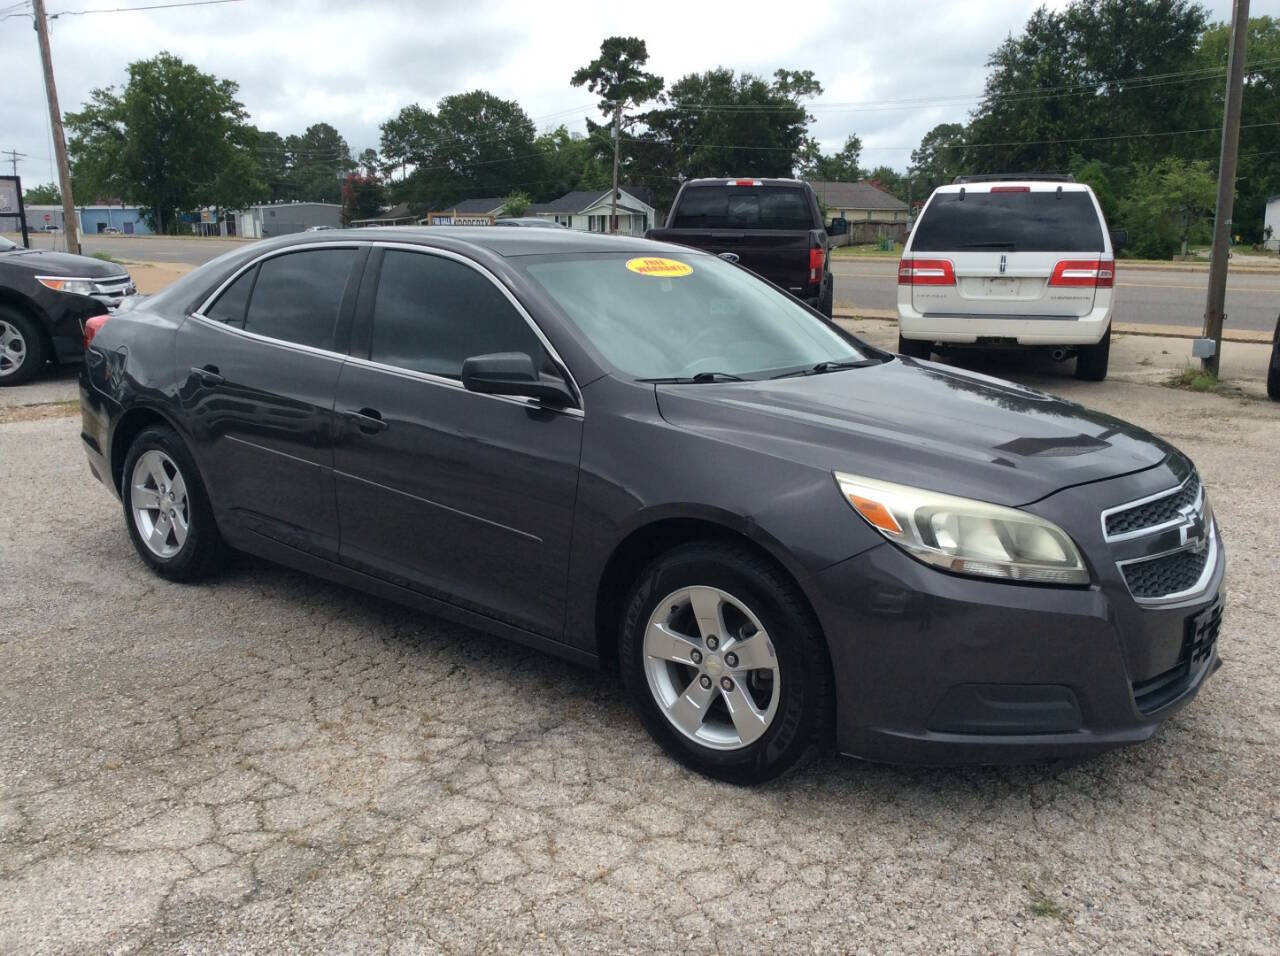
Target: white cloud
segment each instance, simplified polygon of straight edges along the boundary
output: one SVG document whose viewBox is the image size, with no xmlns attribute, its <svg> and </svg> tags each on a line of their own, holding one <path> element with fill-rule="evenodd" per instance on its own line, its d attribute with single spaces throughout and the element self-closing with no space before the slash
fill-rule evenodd
<svg viewBox="0 0 1280 956">
<path fill-rule="evenodd" d="M 541 127 L 562 122 L 580 130 L 583 116 L 595 112 L 591 93 L 569 86 L 570 74 L 597 54 L 601 38 L 613 34 L 637 35 L 647 40 L 653 70 L 670 80 L 721 65 L 769 76 L 776 68 L 813 69 L 827 91 L 815 108 L 815 132 L 827 148 L 836 148 L 850 131 L 862 136 L 865 164 L 903 167 L 922 134 L 939 122 L 963 121 L 971 104 L 878 108 L 829 106 L 914 99 L 926 104 L 939 98 L 981 93 L 987 55 L 1011 32 L 1019 31 L 1038 0 L 989 0 L 981 4 L 936 0 L 901 0 L 897 3 L 813 0 L 790 7 L 770 2 L 686 2 L 660 5 L 490 0 L 455 2 L 396 0 L 246 0 L 236 3 L 143 12 L 58 17 L 50 26 L 60 98 L 64 112 L 78 109 L 93 88 L 123 83 L 127 64 L 166 49 L 220 77 L 234 79 L 254 124 L 288 135 L 321 120 L 337 126 L 355 151 L 378 144 L 378 125 L 415 100 L 429 107 L 442 96 L 479 87 L 519 102 Z M 4 88 L 0 101 L 0 147 L 29 154 L 18 170 L 31 185 L 53 178 L 40 64 L 28 17 L 0 20 L 0 58 Z M 49 0 L 52 12 L 144 3 L 137 0 Z M 1229 16 L 1227 0 L 1208 4 L 1215 20 Z"/>
</svg>

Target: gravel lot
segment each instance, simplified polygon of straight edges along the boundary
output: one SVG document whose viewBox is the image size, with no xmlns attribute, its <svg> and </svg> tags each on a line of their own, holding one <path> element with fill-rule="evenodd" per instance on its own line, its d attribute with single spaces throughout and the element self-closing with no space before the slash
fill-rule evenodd
<svg viewBox="0 0 1280 956">
<path fill-rule="evenodd" d="M 149 574 L 130 549 L 117 502 L 87 474 L 74 417 L 0 424 L 0 476 L 7 498 L 0 545 L 0 951 L 163 952 L 785 951 L 1274 952 L 1280 949 L 1280 532 L 1276 509 L 1280 408 L 1252 400 L 1181 392 L 1118 381 L 1093 386 L 1029 375 L 1022 379 L 1135 420 L 1174 440 L 1199 461 L 1227 539 L 1231 565 L 1223 668 L 1194 703 L 1148 744 L 1068 768 L 901 770 L 832 757 L 760 790 L 742 790 L 701 780 L 663 758 L 622 703 L 619 681 L 247 557 L 205 587 L 171 585 Z"/>
</svg>

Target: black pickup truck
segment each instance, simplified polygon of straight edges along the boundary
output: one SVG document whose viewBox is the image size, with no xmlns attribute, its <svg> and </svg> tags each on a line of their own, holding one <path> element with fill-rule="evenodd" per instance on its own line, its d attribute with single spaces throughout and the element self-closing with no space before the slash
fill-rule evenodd
<svg viewBox="0 0 1280 956">
<path fill-rule="evenodd" d="M 828 235 L 816 196 L 809 184 L 791 179 L 692 179 L 680 186 L 665 227 L 648 230 L 646 238 L 690 246 L 729 258 L 831 317 L 833 302 L 833 281 L 828 258 Z"/>
</svg>

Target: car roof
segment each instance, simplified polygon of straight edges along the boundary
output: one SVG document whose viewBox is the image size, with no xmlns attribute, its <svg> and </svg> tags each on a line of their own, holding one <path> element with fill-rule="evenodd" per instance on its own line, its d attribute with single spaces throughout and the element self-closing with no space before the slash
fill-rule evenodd
<svg viewBox="0 0 1280 956">
<path fill-rule="evenodd" d="M 1055 192 L 1059 190 L 1066 192 L 1089 192 L 1090 188 L 1086 183 L 1045 180 L 1012 178 L 1008 179 L 941 185 L 934 192 L 943 193 L 958 193 L 962 191 L 969 193 L 991 192 L 993 188 L 1001 188 L 1010 186 L 1027 187 L 1034 192 Z"/>
<path fill-rule="evenodd" d="M 687 188 L 693 188 L 709 186 L 723 186 L 742 181 L 749 181 L 764 186 L 777 186 L 807 188 L 808 184 L 801 180 L 790 178 L 768 178 L 748 176 L 722 177 L 690 179 L 683 184 Z"/>
<path fill-rule="evenodd" d="M 583 232 L 569 229 L 542 229 L 496 228 L 489 226 L 389 226 L 354 229 L 326 230 L 322 240 L 311 234 L 297 233 L 267 241 L 262 248 L 276 248 L 320 242 L 329 243 L 348 241 L 377 242 L 402 242 L 460 251 L 467 248 L 507 257 L 550 254 L 608 252 L 647 254 L 670 253 L 673 248 L 670 244 L 632 237 Z M 684 254 L 699 254 L 696 250 L 679 247 Z"/>
</svg>

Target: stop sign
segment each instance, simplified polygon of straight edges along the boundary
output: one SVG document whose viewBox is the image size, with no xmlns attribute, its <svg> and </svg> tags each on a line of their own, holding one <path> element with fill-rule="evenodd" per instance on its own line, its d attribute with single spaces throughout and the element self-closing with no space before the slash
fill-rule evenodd
<svg viewBox="0 0 1280 956">
<path fill-rule="evenodd" d="M 43 218 L 45 222 L 50 222 L 51 218 L 50 214 L 46 213 Z"/>
</svg>

